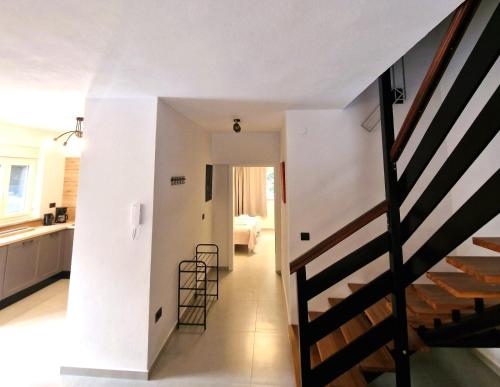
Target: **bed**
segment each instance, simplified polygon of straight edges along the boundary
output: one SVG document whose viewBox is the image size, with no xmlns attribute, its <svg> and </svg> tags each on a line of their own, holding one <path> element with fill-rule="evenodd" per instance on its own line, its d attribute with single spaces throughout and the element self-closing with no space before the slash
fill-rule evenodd
<svg viewBox="0 0 500 387">
<path fill-rule="evenodd" d="M 233 239 L 234 245 L 246 245 L 249 251 L 253 252 L 257 243 L 257 238 L 261 228 L 259 219 L 256 217 L 251 217 L 247 215 L 242 215 L 234 218 Z"/>
</svg>

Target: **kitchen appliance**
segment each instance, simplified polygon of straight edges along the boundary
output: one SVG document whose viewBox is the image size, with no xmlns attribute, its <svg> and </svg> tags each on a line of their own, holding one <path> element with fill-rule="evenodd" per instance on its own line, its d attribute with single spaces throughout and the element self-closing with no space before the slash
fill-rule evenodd
<svg viewBox="0 0 500 387">
<path fill-rule="evenodd" d="M 68 219 L 67 211 L 67 207 L 56 207 L 55 218 L 55 222 L 58 223 L 65 223 Z"/>
<path fill-rule="evenodd" d="M 52 225 L 54 222 L 54 214 L 50 213 L 45 213 L 43 217 L 43 225 L 48 226 L 48 225 Z"/>
</svg>

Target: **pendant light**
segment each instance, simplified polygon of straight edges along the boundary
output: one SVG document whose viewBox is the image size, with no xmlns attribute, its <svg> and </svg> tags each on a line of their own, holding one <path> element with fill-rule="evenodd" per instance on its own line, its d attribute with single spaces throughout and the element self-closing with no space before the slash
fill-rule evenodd
<svg viewBox="0 0 500 387">
<path fill-rule="evenodd" d="M 83 117 L 76 117 L 76 125 L 75 130 L 65 132 L 58 136 L 52 140 L 56 141 L 67 134 L 68 136 L 62 145 L 66 146 L 70 138 L 74 135 L 79 138 L 82 138 L 83 134 L 82 127 L 81 129 L 81 124 L 84 119 Z"/>
</svg>

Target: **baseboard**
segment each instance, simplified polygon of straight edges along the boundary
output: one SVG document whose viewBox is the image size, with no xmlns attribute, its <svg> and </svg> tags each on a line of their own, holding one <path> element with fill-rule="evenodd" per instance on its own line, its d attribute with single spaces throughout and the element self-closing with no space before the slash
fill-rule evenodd
<svg viewBox="0 0 500 387">
<path fill-rule="evenodd" d="M 177 327 L 177 322 L 176 322 L 171 329 L 155 357 L 153 361 L 151 366 L 149 367 L 148 374 L 148 380 L 150 379 L 152 374 L 156 367 L 158 362 L 158 360 L 164 351 L 174 332 Z"/>
<path fill-rule="evenodd" d="M 142 380 L 148 380 L 148 371 L 115 370 L 109 369 L 98 369 L 90 368 L 74 367 L 60 366 L 60 374 L 62 375 L 81 376 L 94 377 L 117 378 L 121 379 Z"/>
<path fill-rule="evenodd" d="M 70 271 L 62 271 L 31 286 L 16 293 L 7 297 L 0 301 L 0 310 L 1 310 L 23 299 L 44 288 L 61 279 L 66 279 L 70 278 Z"/>
<path fill-rule="evenodd" d="M 472 352 L 487 366 L 496 374 L 500 377 L 500 367 L 493 361 L 487 356 L 481 352 L 477 349 L 473 349 Z"/>
</svg>

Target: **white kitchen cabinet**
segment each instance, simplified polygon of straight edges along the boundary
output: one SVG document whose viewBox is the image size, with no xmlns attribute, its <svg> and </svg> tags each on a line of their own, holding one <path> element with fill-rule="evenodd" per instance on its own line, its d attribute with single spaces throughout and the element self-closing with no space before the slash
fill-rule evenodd
<svg viewBox="0 0 500 387">
<path fill-rule="evenodd" d="M 32 285 L 36 282 L 36 276 L 38 249 L 38 240 L 34 238 L 9 245 L 8 244 L 3 289 L 3 298 L 7 297 Z"/>
<path fill-rule="evenodd" d="M 61 232 L 57 232 L 39 237 L 38 261 L 37 268 L 37 274 L 36 278 L 37 282 L 56 274 L 60 271 L 61 243 Z"/>
</svg>

